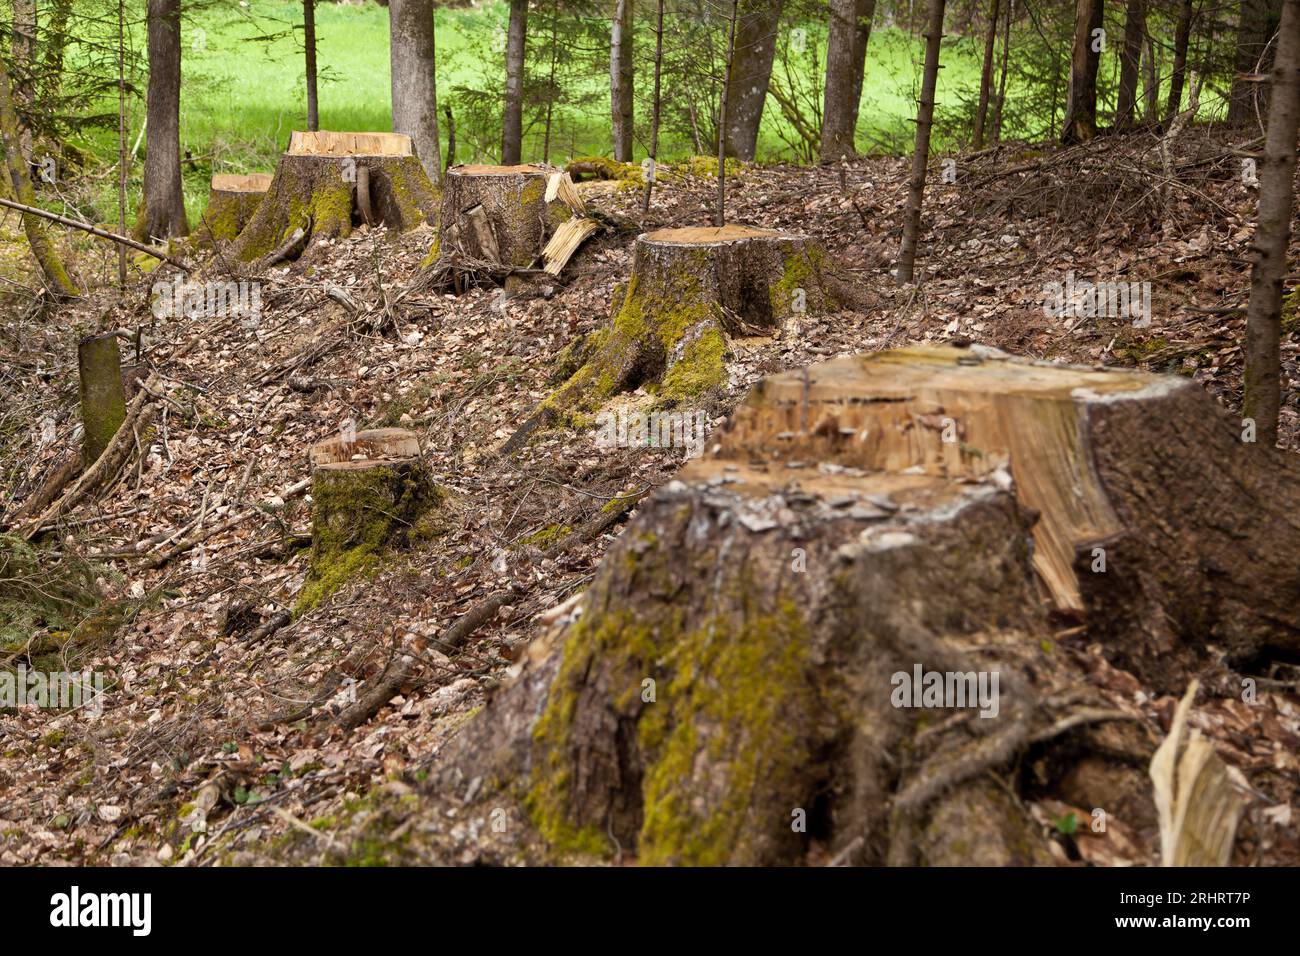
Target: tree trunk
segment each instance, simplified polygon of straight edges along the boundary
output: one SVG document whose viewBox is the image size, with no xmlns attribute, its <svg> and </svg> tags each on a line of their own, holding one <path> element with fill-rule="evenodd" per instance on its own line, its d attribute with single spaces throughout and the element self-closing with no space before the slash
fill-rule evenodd
<svg viewBox="0 0 1300 956">
<path fill-rule="evenodd" d="M 0 183 L 0 194 L 13 195 L 18 202 L 31 206 L 36 204 L 28 163 L 21 150 L 21 133 L 18 119 L 13 103 L 9 74 L 0 57 L 0 145 L 3 149 L 6 168 L 3 183 Z M 41 269 L 47 289 L 56 298 L 67 298 L 78 295 L 78 289 L 68 274 L 41 218 L 32 214 L 23 214 L 22 222 L 29 245 Z"/>
<path fill-rule="evenodd" d="M 642 204 L 642 220 L 648 215 L 653 189 L 658 173 L 657 164 L 659 133 L 662 103 L 661 94 L 661 78 L 663 54 L 664 14 L 665 0 L 658 0 L 657 5 L 656 30 L 656 40 L 654 66 L 651 136 L 648 167 L 646 175 L 646 186 Z"/>
<path fill-rule="evenodd" d="M 611 45 L 610 66 L 613 151 L 615 160 L 622 162 L 631 162 L 633 153 L 633 96 L 634 88 L 633 65 L 633 44 L 634 0 L 615 0 L 615 10 L 611 25 Z"/>
<path fill-rule="evenodd" d="M 1128 130 L 1134 125 L 1137 101 L 1138 81 L 1143 44 L 1146 28 L 1146 0 L 1128 0 L 1124 42 L 1121 54 L 1121 71 L 1115 119 L 1116 130 Z"/>
<path fill-rule="evenodd" d="M 521 162 L 523 97 L 528 0 L 510 0 L 510 7 L 506 54 L 506 82 L 503 120 L 502 165 L 517 165 Z"/>
<path fill-rule="evenodd" d="M 20 115 L 20 139 L 22 154 L 29 163 L 32 157 L 32 132 L 23 115 L 33 108 L 33 74 L 38 26 L 35 0 L 14 0 L 12 26 L 12 50 L 14 77 L 12 94 L 15 106 Z"/>
<path fill-rule="evenodd" d="M 717 175 L 717 197 L 714 221 L 714 225 L 721 230 L 726 224 L 726 186 L 727 130 L 729 119 L 729 101 L 735 63 L 736 33 L 738 24 L 739 0 L 732 0 L 728 29 L 728 39 L 726 52 L 724 84 L 719 109 L 716 150 L 718 166 Z"/>
<path fill-rule="evenodd" d="M 1149 34 L 1146 39 L 1144 92 L 1145 106 L 1144 114 L 1145 122 L 1152 125 L 1158 122 L 1159 114 L 1159 72 L 1157 64 L 1157 49 L 1153 38 Z"/>
<path fill-rule="evenodd" d="M 368 169 L 369 203 L 376 221 L 394 230 L 409 230 L 425 222 L 436 223 L 438 194 L 413 151 L 410 137 L 397 133 L 342 133 L 328 132 L 294 133 L 262 202 L 231 248 L 231 253 L 242 262 L 261 262 L 298 232 L 305 251 L 317 237 L 346 238 L 361 220 L 355 200 L 359 168 Z"/>
<path fill-rule="evenodd" d="M 83 426 L 83 460 L 87 468 L 93 465 L 108 447 L 126 417 L 126 406 L 117 333 L 111 332 L 106 334 L 91 336 L 82 339 L 78 346 L 80 398 Z"/>
<path fill-rule="evenodd" d="M 896 274 L 897 281 L 901 284 L 912 283 L 927 169 L 931 127 L 933 119 L 941 43 L 943 34 L 945 0 L 930 0 L 929 14 L 925 37 L 926 49 L 921 92 L 918 102 L 917 130 L 907 199 L 904 215 L 903 231 Z"/>
<path fill-rule="evenodd" d="M 389 10 L 390 18 L 391 94 L 393 130 L 410 136 L 429 179 L 436 184 L 441 183 L 442 171 L 438 123 L 435 65 L 436 60 L 434 10 L 432 0 L 390 0 Z"/>
<path fill-rule="evenodd" d="M 212 177 L 207 205 L 200 225 L 195 231 L 195 237 L 200 245 L 213 245 L 220 241 L 233 241 L 252 219 L 273 180 L 273 175 L 264 173 L 248 174 L 217 174 Z"/>
<path fill-rule="evenodd" d="M 181 178 L 179 117 L 181 72 L 181 0 L 148 0 L 147 38 L 149 69 L 147 97 L 147 150 L 144 168 L 143 204 L 134 232 L 139 239 L 164 242 L 171 237 L 187 235 L 189 229 L 185 212 Z"/>
<path fill-rule="evenodd" d="M 1281 390 L 1280 351 L 1280 318 L 1283 278 L 1288 270 L 1287 258 L 1293 202 L 1297 132 L 1300 115 L 1300 0 L 1285 0 L 1272 76 L 1267 131 L 1259 178 L 1258 212 L 1246 333 L 1243 415 L 1255 421 L 1257 441 L 1271 447 L 1276 444 Z"/>
<path fill-rule="evenodd" d="M 1253 122 L 1256 118 L 1256 92 L 1262 86 L 1251 77 L 1269 73 L 1271 66 L 1269 43 L 1279 24 L 1283 5 L 1282 0 L 1242 0 L 1239 18 L 1234 61 L 1234 74 L 1229 97 L 1228 122 L 1238 124 Z"/>
<path fill-rule="evenodd" d="M 725 155 L 747 161 L 754 160 L 763 110 L 775 55 L 776 35 L 784 0 L 744 0 L 737 6 L 734 45 L 726 88 Z"/>
<path fill-rule="evenodd" d="M 312 132 L 319 130 L 316 48 L 315 13 L 315 0 L 303 0 L 305 61 L 306 75 L 307 129 Z"/>
<path fill-rule="evenodd" d="M 855 134 L 867 46 L 876 0 L 831 0 L 830 11 L 823 116 L 820 143 L 820 160 L 825 164 L 856 155 Z"/>
<path fill-rule="evenodd" d="M 433 762 L 427 790 L 454 796 L 461 851 L 486 861 L 575 862 L 619 853 L 642 864 L 999 864 L 1048 862 L 1046 836 L 1025 814 L 1014 766 L 1034 744 L 1070 761 L 1102 740 L 1059 738 L 1052 729 L 1099 706 L 1081 688 L 1078 665 L 1057 647 L 1051 610 L 1078 607 L 1102 656 L 1161 689 L 1181 692 L 1197 669 L 1272 648 L 1287 654 L 1300 648 L 1300 535 L 1287 517 L 1300 501 L 1299 468 L 1290 455 L 1246 453 L 1231 419 L 1200 387 L 1182 378 L 1017 361 L 993 350 L 917 348 L 849 357 L 769 377 L 709 440 L 713 448 L 647 500 L 607 554 L 583 596 L 532 643 L 518 671 Z M 502 806 L 528 823 L 500 840 L 481 840 L 479 819 Z M 1127 784 L 1147 792 L 1145 769 L 1114 763 Z M 949 678 L 946 693 L 920 695 L 926 674 Z M 1010 793 L 988 784 L 989 771 L 1004 777 Z"/>
<path fill-rule="evenodd" d="M 1165 117 L 1165 126 L 1169 124 L 1181 108 L 1182 93 L 1185 82 L 1187 54 L 1189 45 L 1193 12 L 1193 0 L 1182 0 L 1175 33 L 1174 58 L 1170 82 L 1170 87 Z"/>
<path fill-rule="evenodd" d="M 1094 32 L 1103 26 L 1103 0 L 1076 0 L 1076 19 L 1070 73 L 1070 84 L 1066 113 L 1062 128 L 1062 143 L 1069 144 L 1088 141 L 1096 135 L 1096 83 L 1100 52 L 1095 47 Z"/>
<path fill-rule="evenodd" d="M 1015 0 L 1008 0 L 1004 20 L 1004 30 L 998 90 L 995 103 L 992 127 L 992 141 L 996 146 L 1001 140 L 1009 61 L 1009 50 Z"/>
<path fill-rule="evenodd" d="M 992 83 L 995 44 L 999 20 L 999 0 L 989 0 L 988 20 L 980 83 L 979 98 L 973 133 L 973 148 L 977 150 L 982 149 L 984 144 L 984 132 L 988 110 Z"/>
</svg>

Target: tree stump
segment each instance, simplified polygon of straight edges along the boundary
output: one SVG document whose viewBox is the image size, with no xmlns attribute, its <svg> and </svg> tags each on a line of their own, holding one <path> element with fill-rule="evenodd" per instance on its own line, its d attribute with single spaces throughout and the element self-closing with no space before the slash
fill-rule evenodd
<svg viewBox="0 0 1300 956">
<path fill-rule="evenodd" d="M 121 367 L 117 334 L 113 332 L 82 338 L 78 347 L 80 395 L 84 434 L 83 440 L 85 468 L 90 468 L 107 448 L 126 417 L 125 393 Z"/>
<path fill-rule="evenodd" d="M 298 232 L 305 247 L 319 237 L 346 238 L 354 226 L 365 221 L 362 210 L 369 208 L 374 221 L 395 230 L 408 230 L 422 224 L 435 222 L 438 195 L 413 150 L 409 136 L 391 133 L 294 132 L 262 202 L 231 248 L 235 256 L 246 263 L 260 260 L 286 247 Z M 368 186 L 368 196 L 357 187 Z"/>
<path fill-rule="evenodd" d="M 737 411 L 707 457 L 691 462 L 647 502 L 610 550 L 578 604 L 531 645 L 516 675 L 441 753 L 428 783 L 430 794 L 473 794 L 456 815 L 461 832 L 483 834 L 500 806 L 528 821 L 474 852 L 497 862 L 631 854 L 645 864 L 786 864 L 836 859 L 853 863 L 1002 865 L 1050 862 L 1046 838 L 1019 799 L 989 778 L 1035 746 L 1045 766 L 1076 759 L 1087 735 L 1056 744 L 1059 722 L 1102 701 L 1087 699 L 1074 656 L 1056 648 L 1051 603 L 1079 597 L 1090 641 L 1146 678 L 1183 685 L 1213 644 L 1246 653 L 1300 650 L 1300 610 L 1284 605 L 1300 586 L 1295 457 L 1270 449 L 1241 449 L 1237 426 L 1200 388 L 1184 379 L 1015 361 L 993 350 L 913 349 L 843 359 L 769 378 Z M 1139 793 L 1148 787 L 1143 769 L 1109 763 Z M 1106 570 L 1094 571 L 1090 563 L 1094 540 L 1106 542 Z M 1163 647 L 1131 622 L 1166 626 Z"/>
<path fill-rule="evenodd" d="M 273 179 L 272 175 L 264 173 L 247 174 L 216 174 L 211 179 L 208 202 L 199 227 L 194 234 L 196 241 L 202 245 L 212 245 L 219 241 L 229 241 L 235 239 L 252 218 L 270 186 Z"/>
<path fill-rule="evenodd" d="M 656 389 L 663 405 L 699 397 L 725 382 L 724 357 L 729 336 L 771 334 L 792 317 L 835 310 L 848 301 L 844 284 L 821 246 L 805 236 L 739 225 L 663 229 L 642 235 L 636 240 L 632 274 L 626 289 L 615 297 L 611 322 L 575 348 L 584 359 L 580 367 L 547 403 L 549 410 L 593 410 L 614 394 L 646 386 Z"/>
<path fill-rule="evenodd" d="M 570 210 L 562 203 L 547 201 L 548 180 L 557 171 L 539 165 L 492 166 L 488 165 L 463 165 L 450 168 L 445 176 L 438 243 L 430 254 L 430 261 L 452 256 L 508 268 L 528 269 L 538 260 L 548 237 L 556 226 L 570 217 Z"/>
<path fill-rule="evenodd" d="M 313 446 L 310 453 L 312 468 L 312 546 L 308 575 L 296 605 L 299 612 L 313 607 L 350 578 L 373 571 L 385 551 L 413 543 L 430 534 L 429 513 L 443 497 L 426 470 L 417 435 L 404 429 L 383 428 L 337 437 Z"/>
</svg>

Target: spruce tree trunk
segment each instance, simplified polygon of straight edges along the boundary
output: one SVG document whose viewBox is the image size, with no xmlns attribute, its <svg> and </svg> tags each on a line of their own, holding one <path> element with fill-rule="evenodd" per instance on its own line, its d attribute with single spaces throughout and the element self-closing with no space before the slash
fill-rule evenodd
<svg viewBox="0 0 1300 956">
<path fill-rule="evenodd" d="M 1280 351 L 1280 318 L 1283 277 L 1288 272 L 1287 256 L 1292 212 L 1298 124 L 1300 120 L 1300 0 L 1285 0 L 1272 75 L 1268 125 L 1259 181 L 1258 211 L 1246 334 L 1246 365 L 1244 389 L 1243 416 L 1255 420 L 1257 441 L 1272 447 L 1276 442 L 1281 390 Z"/>
<path fill-rule="evenodd" d="M 502 142 L 502 165 L 516 165 L 521 163 L 523 95 L 528 0 L 510 0 L 510 8 L 506 52 L 506 76 Z"/>
<path fill-rule="evenodd" d="M 306 83 L 307 131 L 318 131 L 319 125 L 316 49 L 315 14 L 315 0 L 303 0 Z"/>
<path fill-rule="evenodd" d="M 735 29 L 735 40 L 726 89 L 725 155 L 747 161 L 754 160 L 763 110 L 768 90 L 775 53 L 777 30 L 784 0 L 744 0 L 738 5 Z"/>
<path fill-rule="evenodd" d="M 19 202 L 33 207 L 36 203 L 28 163 L 22 152 L 19 122 L 13 105 L 10 78 L 2 58 L 0 58 L 0 145 L 3 149 L 5 163 L 4 182 L 0 184 L 0 194 L 11 195 Z M 79 291 L 68 274 L 41 218 L 31 214 L 23 214 L 22 219 L 24 231 L 33 254 L 41 268 L 46 287 L 50 294 L 60 299 L 76 296 Z"/>
<path fill-rule="evenodd" d="M 615 10 L 611 25 L 611 44 L 610 67 L 612 131 L 614 159 L 620 162 L 631 162 L 633 151 L 633 110 L 634 106 L 633 45 L 634 0 L 615 0 Z"/>
<path fill-rule="evenodd" d="M 1149 34 L 1146 39 L 1144 61 L 1144 98 L 1145 102 L 1144 115 L 1145 122 L 1152 125 L 1159 121 L 1159 84 L 1157 60 L 1157 49 L 1153 38 Z"/>
<path fill-rule="evenodd" d="M 856 155 L 855 138 L 866 53 L 876 0 L 831 0 L 823 114 L 820 144 L 820 161 L 827 163 Z"/>
<path fill-rule="evenodd" d="M 656 33 L 656 40 L 654 66 L 651 135 L 649 158 L 650 163 L 646 178 L 646 186 L 641 210 L 643 221 L 648 214 L 654 186 L 658 174 L 657 165 L 658 146 L 662 104 L 661 93 L 661 76 L 662 72 L 665 0 L 657 0 Z"/>
<path fill-rule="evenodd" d="M 1282 0 L 1241 0 L 1234 60 L 1234 74 L 1229 97 L 1228 122 L 1236 124 L 1252 123 L 1256 118 L 1256 92 L 1261 85 L 1248 78 L 1257 73 L 1267 74 L 1271 69 L 1271 62 L 1268 57 L 1270 40 L 1279 24 L 1283 5 Z"/>
<path fill-rule="evenodd" d="M 995 44 L 999 22 L 999 0 L 989 0 L 988 20 L 981 74 L 979 97 L 973 132 L 973 148 L 977 150 L 982 149 L 984 144 L 984 133 L 988 112 L 992 82 Z"/>
<path fill-rule="evenodd" d="M 32 82 L 38 26 L 35 0 L 14 0 L 12 27 L 12 52 L 15 75 L 12 93 L 16 109 L 26 112 L 32 108 L 33 86 Z M 20 117 L 20 139 L 23 156 L 30 162 L 32 155 L 32 133 Z"/>
<path fill-rule="evenodd" d="M 928 160 L 931 127 L 932 127 L 945 9 L 945 0 L 931 0 L 925 37 L 926 49 L 921 92 L 918 102 L 917 130 L 910 177 L 896 277 L 900 285 L 913 282 L 915 261 Z"/>
<path fill-rule="evenodd" d="M 442 160 L 439 138 L 435 68 L 436 55 L 433 0 L 389 0 L 390 24 L 391 96 L 393 131 L 408 134 L 430 180 L 437 185 L 442 179 Z"/>
<path fill-rule="evenodd" d="M 143 204 L 135 229 L 137 238 L 165 243 L 168 238 L 189 234 L 182 189 L 179 119 L 181 70 L 181 0 L 148 0 L 147 37 L 149 69 L 147 100 L 147 150 L 144 167 Z"/>
<path fill-rule="evenodd" d="M 1189 45 L 1193 12 L 1193 0 L 1182 0 L 1175 33 L 1174 56 L 1169 93 L 1165 116 L 1166 128 L 1181 108 L 1182 93 L 1185 83 L 1187 54 Z"/>
<path fill-rule="evenodd" d="M 1115 120 L 1117 130 L 1128 130 L 1134 125 L 1137 100 L 1139 72 L 1146 26 L 1146 0 L 1128 0 L 1124 42 L 1121 54 L 1121 69 Z"/>
<path fill-rule="evenodd" d="M 1103 0 L 1076 0 L 1076 15 L 1073 47 L 1071 61 L 1069 94 L 1066 113 L 1062 128 L 1062 143 L 1069 144 L 1088 141 L 1096 135 L 1096 81 L 1100 54 L 1094 47 L 1093 31 L 1102 27 Z"/>
<path fill-rule="evenodd" d="M 1003 39 L 998 90 L 995 102 L 992 126 L 992 141 L 994 145 L 1000 144 L 1001 139 L 1009 63 L 1009 50 L 1015 0 L 1008 0 L 1005 10 Z"/>
</svg>

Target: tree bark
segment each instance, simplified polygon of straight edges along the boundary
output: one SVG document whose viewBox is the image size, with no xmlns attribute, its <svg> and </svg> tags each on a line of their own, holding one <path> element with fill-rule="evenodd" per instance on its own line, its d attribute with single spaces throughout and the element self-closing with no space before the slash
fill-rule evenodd
<svg viewBox="0 0 1300 956">
<path fill-rule="evenodd" d="M 1016 793 L 1021 776 L 1010 772 L 1000 800 L 985 774 L 1014 766 L 1033 744 L 1051 747 L 1062 723 L 1097 707 L 1081 697 L 1079 664 L 1056 647 L 1054 611 L 1078 612 L 1101 655 L 1162 693 L 1180 692 L 1199 669 L 1300 649 L 1300 532 L 1288 518 L 1300 501 L 1294 455 L 1243 451 L 1234 421 L 1200 387 L 1180 377 L 1025 362 L 990 349 L 912 348 L 850 357 L 770 376 L 709 439 L 710 449 L 645 502 L 612 547 L 577 605 L 556 615 L 485 709 L 445 747 L 431 767 L 428 792 L 453 795 L 465 849 L 473 858 L 556 863 L 622 853 L 643 864 L 799 864 L 843 858 L 863 864 L 1026 863 L 1048 860 L 1042 830 L 1028 821 Z M 999 678 L 999 709 L 978 711 L 970 696 L 898 694 L 921 671 Z M 528 825 L 490 847 L 476 821 L 496 807 L 513 807 Z M 1126 783 L 1147 792 L 1144 767 L 1129 767 Z M 1087 742 L 1059 739 L 1058 759 Z"/>
<path fill-rule="evenodd" d="M 550 173 L 545 167 L 528 165 L 508 166 L 485 166 L 471 165 L 450 168 L 444 182 L 437 251 L 430 258 L 455 255 L 510 268 L 527 269 L 533 265 L 541 254 L 553 224 L 551 211 L 544 197 Z"/>
<path fill-rule="evenodd" d="M 1144 66 L 1145 71 L 1144 82 L 1144 98 L 1145 102 L 1144 115 L 1145 121 L 1149 124 L 1154 124 L 1158 122 L 1159 114 L 1159 85 L 1157 61 L 1157 49 L 1153 38 L 1148 34 L 1145 45 Z"/>
<path fill-rule="evenodd" d="M 217 241 L 233 241 L 252 219 L 273 180 L 273 175 L 262 173 L 248 174 L 216 174 L 211 179 L 208 201 L 200 224 L 193 235 L 201 245 L 213 245 Z"/>
<path fill-rule="evenodd" d="M 436 78 L 436 48 L 433 0 L 389 0 L 390 24 L 391 92 L 393 130 L 410 136 L 429 179 L 436 184 L 442 180 L 442 159 L 439 138 Z"/>
<path fill-rule="evenodd" d="M 1166 127 L 1181 108 L 1182 93 L 1185 83 L 1187 54 L 1189 45 L 1193 12 L 1193 0 L 1182 0 L 1175 33 L 1174 56 L 1165 120 Z"/>
<path fill-rule="evenodd" d="M 1249 78 L 1258 73 L 1267 74 L 1271 69 L 1271 61 L 1268 56 L 1270 41 L 1279 24 L 1283 5 L 1282 0 L 1242 0 L 1239 18 L 1234 61 L 1234 74 L 1229 97 L 1228 121 L 1237 125 L 1255 121 L 1256 92 L 1262 86 Z"/>
<path fill-rule="evenodd" d="M 1062 128 L 1062 142 L 1068 144 L 1088 141 L 1096 135 L 1096 83 L 1100 52 L 1096 50 L 1093 31 L 1101 28 L 1103 20 L 1103 0 L 1076 0 L 1076 19 L 1070 73 L 1070 85 L 1066 113 Z"/>
<path fill-rule="evenodd" d="M 502 165 L 516 165 L 521 163 L 523 96 L 528 0 L 510 0 L 510 7 L 506 54 L 506 76 L 502 142 Z"/>
<path fill-rule="evenodd" d="M 615 0 L 615 10 L 611 25 L 611 44 L 610 67 L 612 131 L 614 159 L 620 162 L 631 162 L 633 153 L 633 110 L 634 106 L 633 45 L 634 0 Z"/>
<path fill-rule="evenodd" d="M 912 283 L 914 275 L 914 267 L 928 162 L 930 135 L 933 119 L 941 43 L 943 34 L 945 0 L 931 0 L 925 37 L 926 49 L 921 92 L 918 102 L 917 128 L 899 257 L 896 269 L 896 278 L 899 284 Z"/>
<path fill-rule="evenodd" d="M 315 14 L 315 0 L 303 0 L 306 96 L 307 114 L 307 131 L 315 131 L 319 130 L 316 48 Z"/>
<path fill-rule="evenodd" d="M 992 82 L 995 44 L 999 22 L 999 0 L 989 0 L 988 20 L 981 74 L 979 97 L 973 132 L 973 149 L 980 150 L 984 145 L 984 133 L 989 105 Z"/>
<path fill-rule="evenodd" d="M 648 214 L 654 186 L 658 175 L 657 162 L 658 144 L 662 105 L 661 92 L 661 76 L 662 72 L 665 0 L 657 0 L 656 39 L 654 66 L 651 135 L 649 164 L 646 175 L 646 186 L 642 204 L 642 215 L 643 221 Z"/>
<path fill-rule="evenodd" d="M 827 163 L 856 155 L 855 134 L 861 96 L 865 60 L 876 0 L 831 0 L 823 113 L 820 141 L 820 161 Z"/>
<path fill-rule="evenodd" d="M 1146 0 L 1128 0 L 1124 42 L 1121 54 L 1121 69 L 1115 120 L 1116 130 L 1130 130 L 1135 124 L 1139 73 L 1146 27 Z"/>
<path fill-rule="evenodd" d="M 32 109 L 33 84 L 32 77 L 35 61 L 36 41 L 38 26 L 35 0 L 14 0 L 13 11 L 12 57 L 15 76 L 12 93 L 16 110 L 20 111 L 20 140 L 23 156 L 30 163 L 32 156 L 32 134 L 28 123 L 24 122 L 22 114 Z"/>
<path fill-rule="evenodd" d="M 9 74 L 0 57 L 0 138 L 6 166 L 0 193 L 15 196 L 18 202 L 34 207 L 36 201 L 27 160 L 21 151 L 21 133 L 17 115 L 13 105 Z M 78 295 L 78 289 L 68 274 L 41 218 L 31 213 L 23 213 L 22 222 L 29 246 L 41 269 L 47 289 L 56 298 L 67 298 Z"/>
<path fill-rule="evenodd" d="M 739 0 L 732 0 L 728 30 L 723 91 L 719 108 L 719 119 L 717 133 L 717 193 L 714 224 L 719 230 L 726 225 L 726 159 L 728 154 L 727 135 L 729 116 L 729 103 L 735 60 L 736 36 L 739 11 Z"/>
<path fill-rule="evenodd" d="M 737 6 L 734 44 L 726 88 L 725 155 L 751 162 L 755 156 L 760 125 L 775 55 L 776 35 L 784 0 L 744 0 Z"/>
<path fill-rule="evenodd" d="M 80 341 L 78 350 L 80 395 L 83 429 L 84 462 L 88 468 L 97 461 L 110 444 L 126 417 L 126 406 L 117 335 L 113 332 L 84 338 Z"/>
<path fill-rule="evenodd" d="M 172 237 L 185 235 L 189 232 L 182 189 L 179 118 L 181 73 L 181 0 L 148 0 L 147 35 L 149 70 L 147 97 L 147 150 L 144 168 L 143 205 L 135 229 L 137 238 L 163 242 Z"/>
<path fill-rule="evenodd" d="M 992 127 L 992 142 L 996 145 L 1000 143 L 1001 139 L 1009 63 L 1009 50 L 1015 0 L 1008 0 L 1005 10 L 1003 39 L 998 90 L 995 103 Z"/>
<path fill-rule="evenodd" d="M 1247 320 L 1243 416 L 1255 421 L 1257 441 L 1271 447 L 1276 443 L 1281 390 L 1280 351 L 1280 318 L 1283 278 L 1288 269 L 1287 258 L 1293 202 L 1297 132 L 1300 121 L 1300 0 L 1285 0 L 1272 74 L 1268 126 L 1259 177 L 1258 215 Z"/>
</svg>

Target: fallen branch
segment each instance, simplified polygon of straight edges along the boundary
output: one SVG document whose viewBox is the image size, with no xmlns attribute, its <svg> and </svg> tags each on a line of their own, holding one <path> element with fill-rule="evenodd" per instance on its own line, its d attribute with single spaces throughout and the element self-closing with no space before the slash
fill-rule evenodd
<svg viewBox="0 0 1300 956">
<path fill-rule="evenodd" d="M 0 198 L 0 206 L 11 208 L 27 214 L 39 216 L 62 225 L 81 230 L 100 238 L 106 239 L 147 254 L 187 272 L 191 271 L 191 266 L 171 256 L 157 248 L 117 234 L 35 207 L 4 198 Z"/>
</svg>

